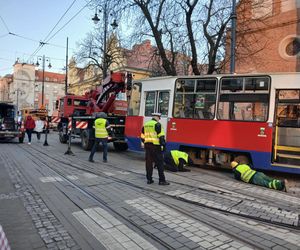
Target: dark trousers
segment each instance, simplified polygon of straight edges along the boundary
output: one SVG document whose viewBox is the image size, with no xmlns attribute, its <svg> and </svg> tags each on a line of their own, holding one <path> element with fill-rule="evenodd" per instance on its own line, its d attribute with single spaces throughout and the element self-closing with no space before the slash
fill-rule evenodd
<svg viewBox="0 0 300 250">
<path fill-rule="evenodd" d="M 41 136 L 41 132 L 36 132 L 37 134 L 37 139 L 40 140 Z"/>
<path fill-rule="evenodd" d="M 165 169 L 170 170 L 168 171 L 176 172 L 178 171 L 178 167 L 176 165 L 170 152 L 168 152 L 164 154 Z"/>
<path fill-rule="evenodd" d="M 32 135 L 33 129 L 26 129 L 26 132 L 28 136 L 28 142 L 31 142 Z"/>
<path fill-rule="evenodd" d="M 97 150 L 99 143 L 101 142 L 103 149 L 103 161 L 107 161 L 107 155 L 108 147 L 107 143 L 108 139 L 106 138 L 95 138 L 94 144 L 90 154 L 89 159 L 92 160 L 94 155 Z"/>
<path fill-rule="evenodd" d="M 151 143 L 145 143 L 145 150 L 146 170 L 146 174 L 147 180 L 152 180 L 153 168 L 153 164 L 155 164 L 156 165 L 158 170 L 159 180 L 160 182 L 164 182 L 165 180 L 164 170 L 163 163 L 163 154 L 161 150 L 161 146 L 159 145 L 154 145 Z"/>
</svg>

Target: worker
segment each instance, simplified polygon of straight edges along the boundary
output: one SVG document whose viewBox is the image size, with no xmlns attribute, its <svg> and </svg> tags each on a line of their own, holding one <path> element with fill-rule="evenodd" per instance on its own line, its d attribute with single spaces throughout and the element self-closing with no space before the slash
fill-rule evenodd
<svg viewBox="0 0 300 250">
<path fill-rule="evenodd" d="M 90 154 L 89 159 L 90 162 L 94 162 L 93 157 L 95 153 L 97 150 L 99 143 L 101 142 L 103 149 L 103 162 L 106 163 L 107 161 L 107 156 L 108 146 L 107 146 L 109 134 L 109 133 L 111 129 L 108 120 L 106 119 L 107 117 L 106 113 L 102 112 L 96 114 L 96 118 L 98 118 L 94 121 L 95 135 L 95 139 L 93 147 Z"/>
<path fill-rule="evenodd" d="M 153 162 L 157 166 L 159 178 L 159 185 L 169 185 L 170 183 L 165 180 L 164 169 L 163 151 L 165 150 L 165 135 L 164 130 L 159 122 L 161 115 L 160 113 L 152 113 L 152 119 L 146 122 L 142 128 L 141 139 L 145 149 L 146 167 L 146 172 L 147 184 L 151 184 L 154 182 L 152 178 L 153 170 Z"/>
<path fill-rule="evenodd" d="M 191 170 L 184 167 L 187 165 L 192 165 L 193 163 L 192 159 L 191 159 L 187 153 L 177 150 L 171 150 L 171 151 L 164 154 L 165 169 L 166 169 L 173 172 L 181 171 L 179 172 L 188 172 Z"/>
<path fill-rule="evenodd" d="M 231 162 L 231 166 L 234 172 L 234 175 L 235 179 L 244 181 L 244 182 L 262 186 L 273 189 L 287 192 L 287 182 L 286 180 L 282 180 L 274 179 L 265 175 L 264 173 L 253 170 L 248 164 L 240 163 L 236 161 L 232 161 L 234 162 Z"/>
</svg>

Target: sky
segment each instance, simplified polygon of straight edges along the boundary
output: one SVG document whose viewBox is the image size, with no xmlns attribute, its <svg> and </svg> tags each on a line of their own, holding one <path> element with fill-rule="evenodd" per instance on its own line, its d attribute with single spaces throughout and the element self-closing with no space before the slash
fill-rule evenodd
<svg viewBox="0 0 300 250">
<path fill-rule="evenodd" d="M 69 42 L 69 60 L 78 47 L 77 43 L 81 41 L 86 35 L 86 34 L 94 29 L 95 25 L 91 19 L 95 13 L 95 9 L 89 6 L 83 7 L 87 4 L 88 0 L 0 0 L 0 76 L 13 73 L 13 65 L 17 58 L 22 62 L 36 62 L 38 57 L 45 55 L 50 60 L 52 67 L 51 71 L 62 73 L 65 65 L 66 51 L 66 41 L 68 36 Z M 34 52 L 38 49 L 41 40 L 49 42 L 46 44 L 32 56 Z M 59 20 L 71 5 L 71 7 L 48 37 L 49 32 L 53 29 Z M 73 18 L 64 28 L 55 35 L 54 34 L 66 24 L 72 18 Z M 9 35 L 10 32 L 17 35 Z"/>
</svg>

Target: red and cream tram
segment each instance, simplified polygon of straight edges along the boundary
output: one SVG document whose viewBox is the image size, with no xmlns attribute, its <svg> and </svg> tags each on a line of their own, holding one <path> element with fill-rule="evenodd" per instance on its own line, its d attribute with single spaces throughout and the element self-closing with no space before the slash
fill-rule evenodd
<svg viewBox="0 0 300 250">
<path fill-rule="evenodd" d="M 197 164 L 212 165 L 223 167 L 229 166 L 231 160 L 237 156 L 247 157 L 255 169 L 273 170 L 300 174 L 300 74 L 296 73 L 219 75 L 150 78 L 133 84 L 125 130 L 127 140 L 130 150 L 142 150 L 140 140 L 141 127 L 146 120 L 151 119 L 151 112 L 162 112 L 161 122 L 166 132 L 167 150 L 178 149 L 188 152 Z"/>
</svg>

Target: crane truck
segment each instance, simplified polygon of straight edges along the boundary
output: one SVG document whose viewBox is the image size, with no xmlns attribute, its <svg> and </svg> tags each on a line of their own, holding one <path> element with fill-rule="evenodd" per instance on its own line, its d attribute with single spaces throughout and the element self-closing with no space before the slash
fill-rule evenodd
<svg viewBox="0 0 300 250">
<path fill-rule="evenodd" d="M 89 91 L 83 95 L 75 95 L 69 94 L 59 99 L 56 105 L 58 110 L 58 115 L 60 119 L 58 125 L 59 139 L 61 143 L 67 143 L 69 136 L 69 132 L 73 138 L 81 138 L 81 145 L 84 150 L 90 150 L 94 141 L 94 129 L 93 127 L 96 113 L 100 112 L 104 112 L 107 114 L 107 118 L 112 128 L 112 132 L 109 138 L 109 142 L 112 142 L 116 150 L 126 150 L 128 146 L 125 140 L 125 122 L 127 111 L 127 107 L 126 92 L 130 90 L 132 77 L 130 73 L 112 72 L 108 77 L 104 79 L 102 84 L 98 87 Z M 126 97 L 121 99 L 120 96 Z"/>
</svg>

